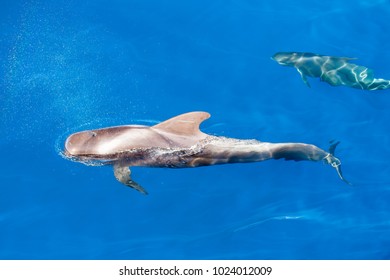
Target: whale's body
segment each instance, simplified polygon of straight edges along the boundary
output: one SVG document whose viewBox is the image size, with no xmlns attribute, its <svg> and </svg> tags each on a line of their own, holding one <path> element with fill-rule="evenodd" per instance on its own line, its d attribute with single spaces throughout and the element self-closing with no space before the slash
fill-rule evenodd
<svg viewBox="0 0 390 280">
<path fill-rule="evenodd" d="M 333 86 L 341 86 L 341 85 L 364 90 L 381 90 L 390 88 L 390 80 L 387 80 L 379 78 L 374 78 L 373 70 L 369 69 L 366 67 L 353 64 L 349 61 L 356 59 L 354 58 L 329 56 L 302 52 L 280 52 L 271 57 L 281 65 L 295 67 L 300 74 L 302 79 L 306 85 L 310 87 L 310 85 L 307 80 L 307 76 L 311 77 L 320 78 L 320 80 L 328 83 Z"/>
<path fill-rule="evenodd" d="M 211 116 L 205 112 L 193 112 L 180 115 L 151 127 L 134 125 L 113 127 L 79 132 L 71 135 L 66 139 L 64 155 L 72 159 L 84 163 L 97 162 L 103 164 L 110 164 L 114 166 L 114 173 L 117 180 L 144 193 L 147 193 L 142 187 L 131 179 L 129 167 L 134 166 L 181 168 L 205 166 L 219 164 L 253 162 L 275 159 L 321 161 L 328 163 L 337 169 L 339 176 L 343 179 L 340 168 L 340 162 L 334 155 L 334 149 L 338 143 L 333 144 L 329 153 L 311 144 L 297 143 L 270 143 L 253 140 L 245 140 L 213 136 L 204 133 L 199 130 L 200 123 Z"/>
</svg>

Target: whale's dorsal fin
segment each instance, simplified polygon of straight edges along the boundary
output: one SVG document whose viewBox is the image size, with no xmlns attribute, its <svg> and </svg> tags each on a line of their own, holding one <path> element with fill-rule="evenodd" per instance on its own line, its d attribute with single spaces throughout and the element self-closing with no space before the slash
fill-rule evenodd
<svg viewBox="0 0 390 280">
<path fill-rule="evenodd" d="M 356 60 L 359 58 L 355 57 L 342 57 L 342 59 L 347 61 L 352 60 Z"/>
<path fill-rule="evenodd" d="M 199 127 L 202 122 L 210 117 L 210 114 L 206 112 L 190 112 L 171 118 L 152 127 L 156 129 L 171 133 L 183 135 L 195 135 L 201 133 Z"/>
<path fill-rule="evenodd" d="M 342 57 L 332 56 L 328 56 L 331 57 L 333 59 L 343 61 L 347 61 L 345 62 L 352 60 L 356 60 L 359 58 L 353 57 Z"/>
</svg>

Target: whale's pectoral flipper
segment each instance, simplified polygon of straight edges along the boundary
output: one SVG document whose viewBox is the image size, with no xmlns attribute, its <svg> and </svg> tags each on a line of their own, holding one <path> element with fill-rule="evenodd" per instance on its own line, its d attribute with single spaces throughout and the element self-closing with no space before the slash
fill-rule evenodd
<svg viewBox="0 0 390 280">
<path fill-rule="evenodd" d="M 341 166 L 341 162 L 338 158 L 334 156 L 335 150 L 337 146 L 340 142 L 339 141 L 335 142 L 332 141 L 330 146 L 329 148 L 329 152 L 324 159 L 325 163 L 329 164 L 336 169 L 337 172 L 340 178 L 341 179 L 346 183 L 350 185 L 352 185 L 350 182 L 345 179 L 342 173 Z"/>
<path fill-rule="evenodd" d="M 135 189 L 140 192 L 144 194 L 148 194 L 146 190 L 141 186 L 139 184 L 132 180 L 130 176 L 131 172 L 128 166 L 124 166 L 117 164 L 115 164 L 114 167 L 114 174 L 116 179 L 123 184 L 130 187 Z"/>
<path fill-rule="evenodd" d="M 308 81 L 307 78 L 307 76 L 298 68 L 296 68 L 299 73 L 300 74 L 303 81 L 310 89 L 311 87 L 311 86 Z"/>
</svg>

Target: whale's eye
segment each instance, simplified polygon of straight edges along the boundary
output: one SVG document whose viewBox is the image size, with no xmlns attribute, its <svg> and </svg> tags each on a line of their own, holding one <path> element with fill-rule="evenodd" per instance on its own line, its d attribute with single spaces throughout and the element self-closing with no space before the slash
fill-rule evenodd
<svg viewBox="0 0 390 280">
<path fill-rule="evenodd" d="M 97 133 L 96 135 L 96 132 L 90 132 L 90 133 L 92 137 L 96 137 Z"/>
</svg>

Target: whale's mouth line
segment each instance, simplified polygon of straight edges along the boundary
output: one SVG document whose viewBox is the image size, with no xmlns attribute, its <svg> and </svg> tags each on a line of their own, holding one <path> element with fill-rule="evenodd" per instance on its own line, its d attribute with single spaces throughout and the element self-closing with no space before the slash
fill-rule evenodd
<svg viewBox="0 0 390 280">
<path fill-rule="evenodd" d="M 65 149 L 63 150 L 58 151 L 58 155 L 59 155 L 63 158 L 67 160 L 74 161 L 78 161 L 75 156 L 72 155 Z"/>
<path fill-rule="evenodd" d="M 59 155 L 65 159 L 73 161 L 81 161 L 81 157 L 82 157 L 71 154 L 65 147 L 64 150 L 59 151 Z"/>
<path fill-rule="evenodd" d="M 109 164 L 113 163 L 111 161 L 94 158 L 89 155 L 82 155 L 74 156 L 76 155 L 71 155 L 66 151 L 64 151 L 60 153 L 60 156 L 70 161 L 75 162 L 81 163 L 88 166 L 101 166 Z"/>
<path fill-rule="evenodd" d="M 101 156 L 100 157 L 96 155 L 88 154 L 81 154 L 77 155 L 71 154 L 65 147 L 64 150 L 59 152 L 59 155 L 63 158 L 73 162 L 76 162 L 84 164 L 88 166 L 101 166 L 109 164 L 112 164 L 112 160 L 106 159 L 105 157 Z"/>
</svg>

